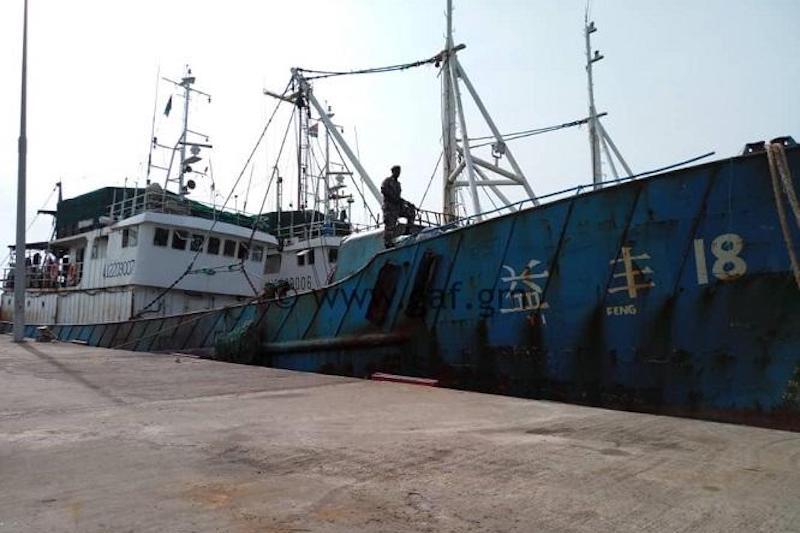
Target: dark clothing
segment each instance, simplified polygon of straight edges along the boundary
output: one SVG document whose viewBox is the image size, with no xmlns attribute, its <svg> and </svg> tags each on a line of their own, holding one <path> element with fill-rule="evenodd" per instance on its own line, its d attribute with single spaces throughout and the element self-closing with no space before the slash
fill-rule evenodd
<svg viewBox="0 0 800 533">
<path fill-rule="evenodd" d="M 383 196 L 384 206 L 391 205 L 398 205 L 402 203 L 400 182 L 395 177 L 391 176 L 382 181 L 381 192 Z"/>
<path fill-rule="evenodd" d="M 407 229 L 413 223 L 416 216 L 416 207 L 408 201 L 402 199 L 401 194 L 401 186 L 398 180 L 393 175 L 384 180 L 381 187 L 384 203 L 383 207 L 385 228 L 384 233 L 385 244 L 387 248 L 392 246 L 395 238 L 403 234 Z M 407 219 L 406 228 L 401 228 L 397 220 L 402 217 Z"/>
</svg>

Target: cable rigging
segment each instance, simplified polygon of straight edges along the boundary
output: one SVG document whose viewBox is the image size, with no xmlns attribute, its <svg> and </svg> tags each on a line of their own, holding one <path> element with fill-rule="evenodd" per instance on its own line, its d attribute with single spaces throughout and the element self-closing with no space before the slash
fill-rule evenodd
<svg viewBox="0 0 800 533">
<path fill-rule="evenodd" d="M 449 51 L 445 50 L 429 58 L 412 62 L 386 66 L 346 71 L 329 71 L 301 68 L 296 68 L 297 71 L 304 73 L 304 77 L 308 81 L 333 77 L 352 75 L 356 75 L 391 72 L 400 71 L 431 64 L 438 66 L 448 53 Z M 452 52 L 460 51 L 466 47 L 463 43 L 452 49 Z M 305 74 L 310 74 L 308 77 Z"/>
</svg>

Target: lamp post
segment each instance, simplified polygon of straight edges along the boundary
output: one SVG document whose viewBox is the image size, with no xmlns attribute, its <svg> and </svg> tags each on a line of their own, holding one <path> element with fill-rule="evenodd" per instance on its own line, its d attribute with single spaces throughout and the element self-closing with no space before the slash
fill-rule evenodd
<svg viewBox="0 0 800 533">
<path fill-rule="evenodd" d="M 26 238 L 25 218 L 26 190 L 26 162 L 27 148 L 26 125 L 27 39 L 27 24 L 28 2 L 24 0 L 24 7 L 21 90 L 20 129 L 18 144 L 18 176 L 15 263 L 14 294 L 14 315 L 13 336 L 15 342 L 24 342 L 25 312 L 26 266 L 25 262 Z"/>
</svg>

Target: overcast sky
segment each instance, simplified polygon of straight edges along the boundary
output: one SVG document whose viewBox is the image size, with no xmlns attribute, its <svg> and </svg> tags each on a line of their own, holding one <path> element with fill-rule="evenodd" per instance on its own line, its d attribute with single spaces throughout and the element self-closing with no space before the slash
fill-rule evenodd
<svg viewBox="0 0 800 533">
<path fill-rule="evenodd" d="M 211 104 L 197 98 L 192 107 L 192 126 L 210 135 L 215 148 L 210 155 L 219 193 L 230 191 L 275 102 L 262 95 L 262 89 L 283 90 L 292 66 L 336 70 L 396 64 L 432 56 L 444 46 L 444 0 L 213 1 L 153 0 L 31 0 L 29 24 L 28 221 L 40 207 L 55 208 L 54 198 L 44 205 L 56 182 L 62 180 L 66 198 L 108 185 L 144 183 L 157 73 L 178 79 L 190 63 L 200 88 L 214 95 Z M 594 0 L 590 12 L 599 29 L 593 43 L 605 56 L 595 73 L 598 110 L 609 113 L 603 123 L 635 171 L 648 170 L 714 150 L 719 158 L 736 155 L 746 142 L 788 134 L 800 139 L 800 63 L 799 0 Z M 568 122 L 587 115 L 583 35 L 584 0 L 456 0 L 455 41 L 468 45 L 459 58 L 503 132 Z M 439 79 L 433 66 L 403 72 L 320 81 L 315 86 L 316 96 L 332 105 L 349 141 L 357 140 L 363 163 L 376 181 L 383 178 L 392 164 L 402 164 L 404 195 L 416 203 L 421 199 L 440 151 Z M 0 184 L 0 245 L 14 242 L 22 0 L 0 1 Z M 511 144 L 537 194 L 591 181 L 587 132 L 576 128 Z M 267 150 L 256 157 L 248 210 L 260 203 L 288 114 L 281 114 L 267 133 Z M 158 84 L 159 140 L 174 144 L 179 113 L 160 114 L 173 88 Z M 28 234 L 28 241 L 47 239 L 51 228 L 49 217 L 39 217 Z M 425 206 L 438 210 L 441 202 L 441 184 L 436 180 Z M 210 200 L 210 180 L 200 177 L 193 198 Z M 470 107 L 469 135 L 489 132 Z M 247 183 L 243 179 L 238 191 L 241 208 Z"/>
</svg>

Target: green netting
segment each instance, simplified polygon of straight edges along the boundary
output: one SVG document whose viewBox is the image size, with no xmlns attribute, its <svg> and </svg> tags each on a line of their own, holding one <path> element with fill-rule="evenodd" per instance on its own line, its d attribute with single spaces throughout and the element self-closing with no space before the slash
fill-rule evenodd
<svg viewBox="0 0 800 533">
<path fill-rule="evenodd" d="M 259 350 L 259 343 L 258 336 L 255 331 L 253 320 L 247 320 L 229 332 L 221 335 L 217 338 L 215 345 L 215 359 L 232 362 L 243 363 L 249 364 L 254 362 Z"/>
</svg>

